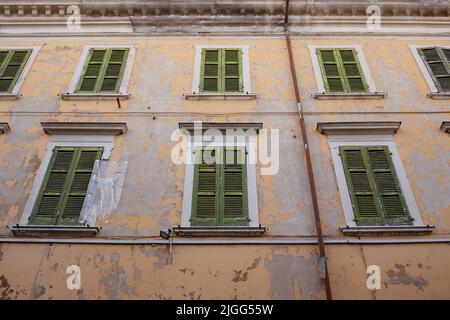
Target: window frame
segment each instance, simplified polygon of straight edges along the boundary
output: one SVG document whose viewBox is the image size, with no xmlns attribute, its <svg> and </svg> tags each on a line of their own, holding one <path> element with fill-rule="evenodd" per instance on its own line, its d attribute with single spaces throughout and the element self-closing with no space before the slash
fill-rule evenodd
<svg viewBox="0 0 450 320">
<path fill-rule="evenodd" d="M 92 135 L 88 136 L 80 135 L 57 135 L 55 136 L 51 136 L 46 148 L 43 158 L 40 165 L 29 196 L 19 223 L 21 225 L 34 226 L 34 224 L 29 223 L 35 204 L 38 199 L 42 184 L 44 181 L 53 153 L 53 149 L 56 147 L 103 147 L 103 153 L 100 160 L 108 160 L 114 146 L 114 140 L 115 136 L 103 135 Z M 59 225 L 51 225 L 55 227 Z"/>
<path fill-rule="evenodd" d="M 450 45 L 414 45 L 410 44 L 409 47 L 424 78 L 429 88 L 431 93 L 442 94 L 450 94 L 450 91 L 440 91 L 435 82 L 434 77 L 431 73 L 427 65 L 423 60 L 421 55 L 418 49 L 424 49 L 437 47 L 446 49 L 450 49 Z"/>
<path fill-rule="evenodd" d="M 195 137 L 191 135 L 186 146 L 186 152 L 185 177 L 184 186 L 183 205 L 181 221 L 181 227 L 193 227 L 190 221 L 192 213 L 193 193 L 194 189 L 195 157 L 195 150 L 200 147 L 247 147 L 247 159 L 256 159 L 256 136 L 254 139 L 250 138 L 246 141 L 217 141 L 213 142 L 199 141 Z M 251 164 L 252 161 L 247 161 L 246 165 L 247 183 L 247 206 L 249 222 L 248 227 L 259 227 L 259 222 L 257 200 L 256 177 L 256 164 Z M 209 228 L 232 228 L 237 226 L 210 225 Z"/>
<path fill-rule="evenodd" d="M 317 93 L 330 94 L 352 95 L 363 94 L 372 94 L 378 92 L 373 79 L 371 75 L 370 69 L 362 49 L 362 45 L 308 45 L 312 61 L 313 69 L 316 81 Z M 359 65 L 362 71 L 365 82 L 367 86 L 367 91 L 359 92 L 336 92 L 326 91 L 326 86 L 324 78 L 322 73 L 322 69 L 319 57 L 317 53 L 317 49 L 354 49 L 356 53 L 358 59 Z"/>
<path fill-rule="evenodd" d="M 194 70 L 193 75 L 192 94 L 211 94 L 228 95 L 226 94 L 235 95 L 243 95 L 247 94 L 251 92 L 250 77 L 249 54 L 249 45 L 195 45 L 195 51 Z M 201 79 L 203 67 L 202 64 L 202 53 L 203 49 L 240 49 L 242 53 L 241 59 L 242 81 L 242 91 L 230 92 L 213 92 L 201 91 Z"/>
<path fill-rule="evenodd" d="M 31 67 L 35 60 L 42 46 L 0 46 L 0 51 L 13 50 L 31 50 L 31 52 L 26 63 L 18 76 L 14 85 L 11 89 L 11 91 L 6 92 L 0 92 L 0 95 L 18 95 L 21 89 L 26 77 L 30 71 Z"/>
<path fill-rule="evenodd" d="M 71 81 L 66 91 L 68 94 L 81 96 L 85 95 L 89 96 L 96 95 L 107 95 L 111 96 L 118 95 L 124 95 L 128 94 L 128 86 L 130 81 L 133 65 L 134 60 L 135 58 L 137 45 L 86 45 L 83 49 L 79 60 Z M 82 76 L 85 69 L 90 52 L 91 49 L 118 49 L 120 48 L 128 49 L 128 56 L 125 63 L 125 67 L 123 70 L 121 81 L 119 88 L 117 92 L 81 92 L 77 91 Z"/>
<path fill-rule="evenodd" d="M 357 225 L 354 219 L 355 217 L 352 205 L 351 197 L 347 183 L 345 173 L 339 152 L 339 147 L 344 146 L 386 146 L 391 154 L 391 160 L 394 166 L 400 188 L 411 218 L 413 219 L 411 226 L 424 226 L 424 225 L 411 188 L 396 145 L 392 135 L 329 135 L 328 142 L 333 161 L 334 168 L 345 217 L 346 225 L 350 227 L 362 227 L 362 225 Z M 384 224 L 376 227 L 383 228 L 387 228 L 405 225 L 390 225 Z"/>
</svg>

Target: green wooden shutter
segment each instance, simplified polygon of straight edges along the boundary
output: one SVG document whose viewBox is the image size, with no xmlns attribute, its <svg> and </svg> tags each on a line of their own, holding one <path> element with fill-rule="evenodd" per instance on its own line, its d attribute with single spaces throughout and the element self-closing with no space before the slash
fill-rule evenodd
<svg viewBox="0 0 450 320">
<path fill-rule="evenodd" d="M 242 69 L 242 54 L 240 49 L 222 49 L 222 58 L 223 60 L 222 65 L 223 69 L 222 76 L 223 74 L 222 85 L 223 85 L 222 90 L 224 92 L 241 92 L 243 88 Z"/>
<path fill-rule="evenodd" d="M 100 89 L 101 92 L 118 92 L 119 90 L 125 66 L 128 55 L 128 49 L 111 49 L 109 53 L 109 57 L 108 62 L 106 65 L 103 80 Z"/>
<path fill-rule="evenodd" d="M 439 91 L 450 91 L 450 49 L 434 48 L 424 48 L 418 50 L 427 67 Z"/>
<path fill-rule="evenodd" d="M 94 147 L 55 147 L 35 205 L 30 220 L 30 224 L 42 224 L 46 225 L 57 224 L 77 224 L 86 193 L 95 160 L 100 159 L 103 149 Z"/>
<path fill-rule="evenodd" d="M 121 82 L 128 54 L 128 48 L 100 49 L 90 49 L 87 61 L 83 71 L 82 76 L 78 85 L 77 91 L 82 92 L 118 92 Z"/>
<path fill-rule="evenodd" d="M 224 157 L 222 175 L 223 192 L 221 198 L 223 204 L 222 209 L 223 214 L 222 225 L 248 225 L 248 221 L 247 184 L 246 157 L 245 147 L 231 147 L 229 148 L 224 148 Z"/>
<path fill-rule="evenodd" d="M 317 49 L 317 53 L 319 60 L 324 81 L 326 92 L 344 92 L 344 80 L 339 68 L 338 59 L 336 52 L 332 49 Z"/>
<path fill-rule="evenodd" d="M 340 154 L 346 178 L 348 188 L 357 225 L 396 225 L 411 224 L 412 221 L 410 217 L 397 180 L 395 170 L 393 166 L 387 146 L 362 147 L 344 146 L 340 148 Z"/>
<path fill-rule="evenodd" d="M 195 161 L 194 170 L 193 193 L 192 210 L 191 225 L 196 226 L 218 225 L 220 212 L 219 208 L 220 198 L 220 167 L 215 160 L 221 151 L 216 148 L 197 148 L 195 151 Z"/>
<path fill-rule="evenodd" d="M 366 81 L 355 49 L 317 49 L 317 53 L 325 86 L 326 92 L 365 92 L 369 89 Z"/>
<path fill-rule="evenodd" d="M 389 151 L 387 147 L 368 147 L 367 150 L 371 169 L 375 182 L 376 187 L 384 212 L 386 223 L 392 225 L 410 224 L 412 222 L 408 212 L 406 204 L 401 192 Z"/>
<path fill-rule="evenodd" d="M 11 92 L 27 62 L 32 50 L 23 50 L 18 50 L 0 51 L 0 92 Z"/>
<path fill-rule="evenodd" d="M 364 147 L 340 147 L 340 154 L 346 178 L 348 188 L 357 225 L 380 225 L 384 224 L 384 220 L 379 203 L 377 200 L 375 187 L 370 175 L 369 165 L 364 153 Z"/>
<path fill-rule="evenodd" d="M 216 49 L 202 49 L 202 60 L 201 81 L 201 85 L 200 90 L 206 92 L 219 92 L 221 84 L 220 81 L 222 71 L 221 64 L 221 54 L 220 50 Z"/>
<path fill-rule="evenodd" d="M 337 49 L 340 59 L 339 60 L 346 84 L 346 92 L 365 92 L 369 89 L 367 84 L 355 49 Z"/>
<path fill-rule="evenodd" d="M 196 162 L 194 170 L 194 181 L 191 225 L 196 226 L 219 226 L 248 225 L 248 211 L 247 188 L 246 155 L 245 148 L 231 148 L 218 147 L 214 148 L 197 148 L 195 152 L 196 158 Z M 213 161 L 209 161 L 212 157 Z"/>
</svg>

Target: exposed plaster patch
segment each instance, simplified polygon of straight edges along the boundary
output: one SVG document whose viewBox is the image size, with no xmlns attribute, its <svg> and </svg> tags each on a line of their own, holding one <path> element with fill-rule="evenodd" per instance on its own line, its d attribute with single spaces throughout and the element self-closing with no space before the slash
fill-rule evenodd
<svg viewBox="0 0 450 320">
<path fill-rule="evenodd" d="M 264 263 L 270 274 L 271 284 L 272 298 L 275 299 L 291 300 L 296 298 L 296 286 L 299 286 L 302 299 L 318 299 L 317 295 L 320 291 L 322 287 L 320 279 L 320 273 L 318 269 L 318 263 L 319 259 L 316 250 L 313 251 L 310 258 L 292 255 L 287 248 L 279 247 L 272 247 L 272 259 L 266 258 Z M 275 252 L 281 252 L 289 253 L 280 255 Z"/>
<path fill-rule="evenodd" d="M 111 258 L 111 267 L 107 269 L 106 275 L 103 276 L 100 281 L 101 285 L 105 288 L 108 299 L 112 300 L 116 300 L 120 298 L 118 294 L 123 293 L 127 295 L 136 295 L 135 289 L 130 287 L 128 284 L 128 276 L 123 267 L 119 265 L 120 255 L 117 253 L 112 253 Z"/>
<path fill-rule="evenodd" d="M 387 271 L 388 276 L 389 280 L 385 281 L 385 286 L 388 287 L 388 285 L 413 285 L 423 292 L 423 287 L 427 287 L 428 283 L 422 276 L 416 277 L 409 275 L 406 271 L 406 266 L 401 264 L 395 264 L 395 267 L 399 270 L 397 271 L 391 269 Z"/>
<path fill-rule="evenodd" d="M 12 299 L 8 296 L 14 291 L 11 287 L 7 280 L 7 278 L 3 275 L 1 275 L 0 278 L 0 290 L 1 288 L 0 296 L 0 300 L 7 300 Z"/>
<path fill-rule="evenodd" d="M 38 285 L 34 285 L 32 288 L 31 293 L 31 297 L 29 297 L 33 300 L 37 299 L 43 295 L 44 295 L 46 291 L 45 287 Z"/>
</svg>

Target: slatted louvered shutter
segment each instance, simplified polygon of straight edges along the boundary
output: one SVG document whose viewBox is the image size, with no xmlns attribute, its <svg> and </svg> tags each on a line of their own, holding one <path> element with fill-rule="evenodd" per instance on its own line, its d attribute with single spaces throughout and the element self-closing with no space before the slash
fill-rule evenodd
<svg viewBox="0 0 450 320">
<path fill-rule="evenodd" d="M 63 202 L 64 190 L 66 189 L 68 181 L 68 177 L 75 160 L 76 151 L 75 148 L 55 148 L 53 151 L 52 157 L 37 200 L 30 219 L 30 224 L 55 224 Z"/>
<path fill-rule="evenodd" d="M 364 154 L 364 147 L 340 147 L 339 150 L 346 178 L 348 188 L 352 203 L 353 210 L 355 217 L 356 225 L 380 225 L 384 224 L 384 218 L 381 212 L 380 204 L 378 201 L 374 184 L 371 178 L 371 174 L 369 168 L 369 164 Z"/>
<path fill-rule="evenodd" d="M 195 157 L 193 189 L 192 214 L 191 221 L 191 226 L 198 226 L 219 225 L 219 207 L 220 195 L 219 191 L 220 175 L 220 167 L 216 160 L 220 152 L 217 148 L 197 148 L 195 151 Z"/>
<path fill-rule="evenodd" d="M 376 187 L 384 212 L 386 223 L 392 225 L 411 224 L 412 221 L 410 217 L 404 200 L 401 191 L 391 159 L 390 153 L 387 147 L 367 147 L 367 151 L 371 169 L 375 182 Z"/>
<path fill-rule="evenodd" d="M 202 49 L 202 63 L 201 78 L 200 91 L 207 92 L 219 92 L 221 87 L 221 81 L 220 81 L 222 73 L 221 62 L 222 62 L 221 53 L 220 49 Z"/>
<path fill-rule="evenodd" d="M 0 92 L 11 92 L 21 73 L 27 62 L 32 50 L 10 50 L 9 52 L 5 51 L 1 51 L 0 54 L 1 67 L 0 74 Z"/>
<path fill-rule="evenodd" d="M 344 80 L 339 69 L 339 65 L 334 49 L 317 49 L 317 53 L 323 76 L 326 92 L 344 92 Z"/>
<path fill-rule="evenodd" d="M 83 74 L 80 80 L 77 91 L 82 92 L 96 92 L 98 86 L 101 81 L 101 76 L 108 54 L 108 49 L 90 49 L 89 55 L 84 69 Z"/>
<path fill-rule="evenodd" d="M 337 52 L 339 56 L 339 61 L 346 84 L 346 91 L 351 92 L 366 92 L 368 89 L 360 63 L 355 49 L 338 49 Z"/>
<path fill-rule="evenodd" d="M 419 52 L 433 78 L 434 81 L 440 92 L 441 91 L 450 91 L 450 62 L 449 58 L 450 54 L 448 49 L 434 48 L 424 48 L 419 50 Z"/>
<path fill-rule="evenodd" d="M 73 168 L 69 183 L 67 187 L 67 193 L 65 197 L 61 213 L 61 216 L 58 222 L 60 224 L 75 224 L 78 222 L 80 213 L 85 199 L 95 160 L 100 159 L 103 151 L 103 148 L 92 148 L 84 147 L 82 148 L 78 148 L 77 153 L 76 160 L 73 165 Z"/>
<path fill-rule="evenodd" d="M 128 55 L 128 49 L 111 49 L 108 56 L 108 61 L 106 65 L 102 82 L 100 89 L 101 92 L 118 92 L 119 90 L 123 73 Z"/>
<path fill-rule="evenodd" d="M 223 69 L 222 74 L 223 75 L 222 84 L 223 86 L 222 91 L 227 92 L 241 92 L 243 87 L 242 72 L 242 67 L 241 58 L 242 54 L 240 49 L 222 49 L 222 65 Z"/>
<path fill-rule="evenodd" d="M 42 185 L 30 219 L 30 224 L 44 225 L 59 224 L 77 224 L 86 193 L 95 160 L 100 159 L 103 149 L 94 147 L 55 147 Z"/>
<path fill-rule="evenodd" d="M 222 181 L 223 191 L 221 198 L 223 217 L 221 220 L 223 225 L 248 225 L 247 183 L 246 160 L 246 153 L 244 147 L 231 147 L 229 148 L 224 148 L 224 157 L 222 175 Z"/>
</svg>

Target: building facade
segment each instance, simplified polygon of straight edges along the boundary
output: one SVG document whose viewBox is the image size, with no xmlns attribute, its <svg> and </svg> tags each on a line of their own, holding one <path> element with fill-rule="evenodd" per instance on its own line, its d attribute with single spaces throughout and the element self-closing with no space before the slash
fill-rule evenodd
<svg viewBox="0 0 450 320">
<path fill-rule="evenodd" d="M 72 1 L 70 5 L 51 1 L 0 2 L 0 299 L 450 299 L 450 3 L 446 1 L 377 1 L 370 6 L 364 1 L 207 1 Z"/>
</svg>

